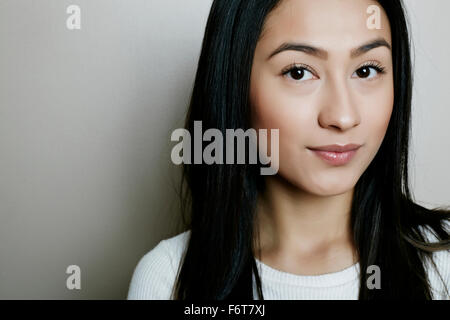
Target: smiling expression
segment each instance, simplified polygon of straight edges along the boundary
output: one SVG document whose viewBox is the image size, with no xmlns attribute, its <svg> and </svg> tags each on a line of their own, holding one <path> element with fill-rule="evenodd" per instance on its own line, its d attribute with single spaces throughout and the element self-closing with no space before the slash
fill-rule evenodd
<svg viewBox="0 0 450 320">
<path fill-rule="evenodd" d="M 279 169 L 278 174 L 295 186 L 309 193 L 320 195 L 337 195 L 352 189 L 374 158 L 384 138 L 392 112 L 394 100 L 393 72 L 391 46 L 391 33 L 387 16 L 381 7 L 381 29 L 369 29 L 366 22 L 370 15 L 366 11 L 370 5 L 377 5 L 376 1 L 356 0 L 283 0 L 278 7 L 269 14 L 256 47 L 252 68 L 250 88 L 250 99 L 252 110 L 252 128 L 279 129 Z M 362 145 L 350 160 L 334 165 L 309 148 L 334 144 L 342 145 L 353 144 Z"/>
</svg>

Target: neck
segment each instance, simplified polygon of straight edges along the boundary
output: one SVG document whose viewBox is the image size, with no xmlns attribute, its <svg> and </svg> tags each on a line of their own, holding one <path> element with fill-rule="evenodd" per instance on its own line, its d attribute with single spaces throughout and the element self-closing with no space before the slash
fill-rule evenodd
<svg viewBox="0 0 450 320">
<path fill-rule="evenodd" d="M 355 263 L 354 250 L 350 222 L 351 203 L 354 189 L 342 194 L 329 196 L 319 196 L 308 193 L 294 186 L 277 175 L 266 178 L 266 192 L 259 196 L 257 210 L 257 221 L 256 225 L 259 229 L 260 241 L 256 248 L 260 248 L 262 254 L 267 261 L 277 259 L 284 260 L 293 258 L 298 260 L 307 259 L 311 260 L 319 256 L 321 260 L 336 260 L 340 256 L 345 255 L 347 260 L 351 259 Z"/>
</svg>

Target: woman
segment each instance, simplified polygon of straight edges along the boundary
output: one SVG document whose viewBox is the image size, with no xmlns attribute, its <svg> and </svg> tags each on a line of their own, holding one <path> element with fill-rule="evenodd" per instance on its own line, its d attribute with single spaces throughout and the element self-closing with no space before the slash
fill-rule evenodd
<svg viewBox="0 0 450 320">
<path fill-rule="evenodd" d="M 192 134 L 195 120 L 202 121 L 203 128 L 216 128 L 225 133 L 226 129 L 279 129 L 279 172 L 272 176 L 260 176 L 260 164 L 184 164 L 186 207 L 190 216 L 183 233 L 163 241 L 140 260 L 130 285 L 129 299 L 331 299 L 449 299 L 448 287 L 450 280 L 449 211 L 442 209 L 429 210 L 413 202 L 408 186 L 408 153 L 412 83 L 409 38 L 403 6 L 400 0 L 371 1 L 367 0 L 266 0 L 215 0 L 212 6 L 206 29 L 186 126 Z"/>
</svg>

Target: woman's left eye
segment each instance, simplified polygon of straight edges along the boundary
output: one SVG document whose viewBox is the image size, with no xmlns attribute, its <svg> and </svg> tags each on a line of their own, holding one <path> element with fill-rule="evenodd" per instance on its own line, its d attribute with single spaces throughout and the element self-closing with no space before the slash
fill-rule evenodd
<svg viewBox="0 0 450 320">
<path fill-rule="evenodd" d="M 352 77 L 356 75 L 358 77 L 364 79 L 370 79 L 375 77 L 380 73 L 384 73 L 384 69 L 382 67 L 376 66 L 365 66 L 361 67 L 357 70 L 355 72 L 352 76 Z"/>
</svg>

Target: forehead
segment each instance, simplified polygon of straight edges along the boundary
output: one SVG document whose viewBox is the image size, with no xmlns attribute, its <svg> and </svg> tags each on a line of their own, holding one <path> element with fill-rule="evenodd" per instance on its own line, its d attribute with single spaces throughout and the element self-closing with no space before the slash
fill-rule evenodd
<svg viewBox="0 0 450 320">
<path fill-rule="evenodd" d="M 328 50 L 347 50 L 375 38 L 383 38 L 391 44 L 391 33 L 388 19 L 382 7 L 376 1 L 368 0 L 281 0 L 280 4 L 267 16 L 260 39 L 260 46 L 272 47 L 286 41 L 299 40 L 322 47 Z M 381 29 L 370 29 L 366 23 L 375 12 L 367 13 L 368 7 L 375 5 L 379 8 Z"/>
</svg>

